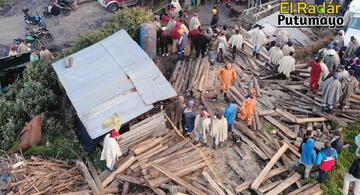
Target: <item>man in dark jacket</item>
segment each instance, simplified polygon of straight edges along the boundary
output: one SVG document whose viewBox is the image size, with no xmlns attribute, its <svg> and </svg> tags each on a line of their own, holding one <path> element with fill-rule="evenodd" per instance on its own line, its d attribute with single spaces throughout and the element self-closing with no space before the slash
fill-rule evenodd
<svg viewBox="0 0 360 195">
<path fill-rule="evenodd" d="M 193 42 L 196 52 L 196 59 L 201 53 L 202 57 L 205 57 L 205 55 L 208 43 L 210 42 L 208 38 L 203 34 L 201 34 L 197 36 L 197 38 L 193 40 Z"/>
<path fill-rule="evenodd" d="M 349 188 L 350 184 L 350 182 L 355 182 L 354 190 L 354 194 L 360 194 L 360 158 L 357 158 L 352 164 L 349 171 L 345 176 L 344 178 L 343 195 L 348 195 Z"/>
</svg>

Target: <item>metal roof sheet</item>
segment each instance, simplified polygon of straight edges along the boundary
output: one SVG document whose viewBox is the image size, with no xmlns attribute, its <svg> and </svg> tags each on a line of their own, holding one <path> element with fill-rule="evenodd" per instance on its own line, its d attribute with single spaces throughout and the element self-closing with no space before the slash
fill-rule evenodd
<svg viewBox="0 0 360 195">
<path fill-rule="evenodd" d="M 107 38 L 78 52 L 71 55 L 73 58 L 73 65 L 69 68 L 65 68 L 64 59 L 54 62 L 53 66 L 60 80 L 80 119 L 86 128 L 91 138 L 96 138 L 108 132 L 111 129 L 103 129 L 102 122 L 116 113 L 121 117 L 122 123 L 125 123 L 148 111 L 153 108 L 153 103 L 170 98 L 177 95 L 175 91 L 152 60 L 148 56 L 126 32 L 125 30 L 120 30 Z"/>
</svg>

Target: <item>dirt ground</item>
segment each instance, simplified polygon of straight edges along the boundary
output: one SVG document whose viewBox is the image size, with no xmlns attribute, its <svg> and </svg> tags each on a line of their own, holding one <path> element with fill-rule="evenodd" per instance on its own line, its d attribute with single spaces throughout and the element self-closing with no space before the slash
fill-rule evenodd
<svg viewBox="0 0 360 195">
<path fill-rule="evenodd" d="M 50 31 L 54 37 L 54 41 L 46 43 L 45 44 L 50 47 L 55 45 L 60 46 L 71 42 L 83 34 L 90 32 L 99 28 L 112 14 L 106 11 L 104 8 L 100 7 L 96 1 L 89 3 L 81 4 L 77 10 L 73 10 L 69 16 L 58 16 L 44 19 Z M 26 25 L 23 19 L 23 12 L 21 11 L 24 7 L 29 8 L 31 15 L 37 11 L 42 14 L 44 7 L 48 5 L 48 0 L 29 0 L 23 1 L 17 0 L 13 7 L 6 13 L 0 17 L 0 56 L 7 55 L 9 45 L 11 44 L 14 38 L 23 38 L 26 31 L 25 30 Z M 36 28 L 38 26 L 28 26 Z"/>
</svg>

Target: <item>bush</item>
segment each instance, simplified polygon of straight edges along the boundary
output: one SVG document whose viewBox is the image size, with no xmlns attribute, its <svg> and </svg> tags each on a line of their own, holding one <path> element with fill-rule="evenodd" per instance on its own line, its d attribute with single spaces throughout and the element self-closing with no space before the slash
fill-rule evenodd
<svg viewBox="0 0 360 195">
<path fill-rule="evenodd" d="M 66 102 L 65 95 L 58 85 L 56 74 L 51 65 L 45 62 L 39 62 L 28 65 L 23 74 L 23 78 L 17 81 L 9 87 L 9 92 L 0 95 L 0 150 L 7 150 L 10 148 L 15 148 L 19 141 L 19 135 L 26 122 L 30 121 L 33 117 L 40 114 L 43 118 L 42 132 L 43 137 L 41 143 L 37 146 L 33 147 L 24 153 L 26 155 L 40 155 L 46 157 L 59 157 L 69 159 L 73 159 L 77 157 L 77 152 L 81 151 L 80 146 L 76 138 L 73 125 L 74 115 L 70 103 Z M 126 29 L 133 38 L 138 34 L 139 26 L 142 23 L 152 19 L 152 13 L 144 8 L 126 8 L 119 11 L 99 30 L 83 36 L 76 41 L 69 53 L 60 53 L 58 57 L 64 57 L 91 45 L 103 39 L 121 29 Z"/>
</svg>

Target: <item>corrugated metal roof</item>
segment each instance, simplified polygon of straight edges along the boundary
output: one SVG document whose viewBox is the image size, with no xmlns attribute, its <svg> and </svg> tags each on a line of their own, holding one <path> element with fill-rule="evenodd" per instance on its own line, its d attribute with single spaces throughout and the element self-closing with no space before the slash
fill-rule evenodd
<svg viewBox="0 0 360 195">
<path fill-rule="evenodd" d="M 125 123 L 148 111 L 153 108 L 153 103 L 176 96 L 176 92 L 162 74 L 156 65 L 129 35 L 125 30 L 120 30 L 107 38 L 72 55 L 73 59 L 73 66 L 70 68 L 65 68 L 64 59 L 54 62 L 53 66 L 60 80 L 80 119 L 86 128 L 91 138 L 96 138 L 108 132 L 111 129 L 102 129 L 102 122 L 116 113 L 121 117 L 122 123 Z"/>
</svg>

